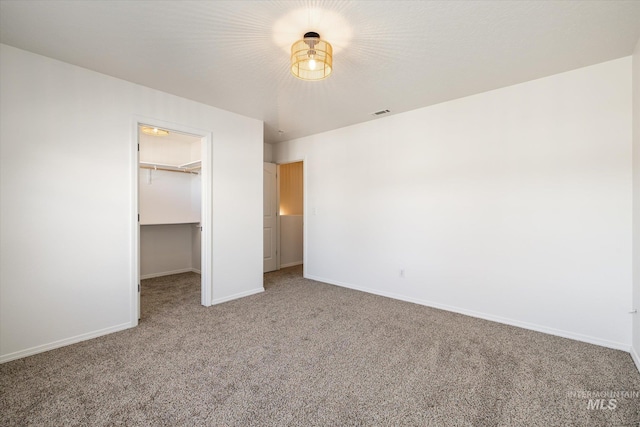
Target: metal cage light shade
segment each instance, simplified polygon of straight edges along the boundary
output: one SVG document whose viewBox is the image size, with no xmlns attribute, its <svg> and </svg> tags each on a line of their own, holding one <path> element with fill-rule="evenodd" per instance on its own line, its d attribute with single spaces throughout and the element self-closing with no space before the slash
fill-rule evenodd
<svg viewBox="0 0 640 427">
<path fill-rule="evenodd" d="M 332 44 L 320 39 L 319 33 L 309 32 L 305 34 L 303 39 L 294 43 L 291 48 L 291 72 L 294 76 L 303 80 L 321 80 L 326 78 L 332 73 Z"/>
</svg>

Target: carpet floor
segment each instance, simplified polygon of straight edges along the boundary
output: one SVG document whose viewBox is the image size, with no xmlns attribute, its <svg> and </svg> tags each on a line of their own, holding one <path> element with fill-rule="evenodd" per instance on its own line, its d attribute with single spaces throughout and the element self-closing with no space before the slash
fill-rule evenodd
<svg viewBox="0 0 640 427">
<path fill-rule="evenodd" d="M 636 426 L 640 425 L 640 376 L 628 353 L 303 279 L 299 266 L 264 275 L 266 292 L 207 308 L 200 306 L 200 276 L 190 273 L 145 280 L 142 285 L 142 318 L 138 327 L 0 365 L 0 426 L 104 426 L 110 425 L 143 426 Z"/>
</svg>

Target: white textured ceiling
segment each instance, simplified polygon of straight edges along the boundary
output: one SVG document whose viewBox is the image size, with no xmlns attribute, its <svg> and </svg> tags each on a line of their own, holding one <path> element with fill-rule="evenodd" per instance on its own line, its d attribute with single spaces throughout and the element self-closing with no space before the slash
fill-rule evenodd
<svg viewBox="0 0 640 427">
<path fill-rule="evenodd" d="M 261 120 L 265 122 L 265 142 L 273 143 L 374 119 L 372 112 L 389 108 L 393 114 L 629 55 L 640 37 L 640 1 L 182 1 L 54 1 L 1 1 L 0 6 L 0 42 Z M 303 82 L 290 75 L 287 48 L 306 31 L 316 31 L 334 46 L 334 73 L 326 81 Z"/>
</svg>

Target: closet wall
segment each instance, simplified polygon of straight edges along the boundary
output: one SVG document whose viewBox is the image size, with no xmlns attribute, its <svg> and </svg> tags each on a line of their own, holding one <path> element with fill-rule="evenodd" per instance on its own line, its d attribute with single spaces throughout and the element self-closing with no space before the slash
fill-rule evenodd
<svg viewBox="0 0 640 427">
<path fill-rule="evenodd" d="M 297 162 L 295 163 L 283 164 L 279 166 L 280 188 L 280 268 L 303 264 L 303 162 Z"/>
<path fill-rule="evenodd" d="M 142 279 L 192 271 L 200 273 L 200 253 L 201 177 L 199 173 L 200 169 L 201 145 L 200 139 L 193 136 L 171 133 L 167 136 L 153 136 L 140 133 L 139 201 L 140 205 L 140 274 Z"/>
</svg>

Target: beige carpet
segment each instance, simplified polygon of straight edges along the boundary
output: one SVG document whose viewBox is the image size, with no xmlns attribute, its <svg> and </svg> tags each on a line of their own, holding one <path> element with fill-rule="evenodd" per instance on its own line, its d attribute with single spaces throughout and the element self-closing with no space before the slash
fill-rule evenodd
<svg viewBox="0 0 640 427">
<path fill-rule="evenodd" d="M 143 319 L 137 328 L 0 365 L 0 426 L 141 425 L 286 426 L 637 426 L 640 420 L 640 375 L 626 353 L 302 279 L 299 266 L 265 275 L 266 292 L 206 309 L 199 304 L 199 276 L 190 273 L 143 281 Z M 615 409 L 594 409 L 585 393 L 626 392 L 615 399 Z"/>
</svg>

